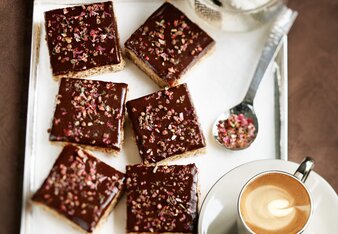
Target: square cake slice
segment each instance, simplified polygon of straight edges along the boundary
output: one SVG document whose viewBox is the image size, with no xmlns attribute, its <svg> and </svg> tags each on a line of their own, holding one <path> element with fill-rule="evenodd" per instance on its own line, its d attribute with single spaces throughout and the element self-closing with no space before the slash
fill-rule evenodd
<svg viewBox="0 0 338 234">
<path fill-rule="evenodd" d="M 33 202 L 46 208 L 55 214 L 65 218 L 77 227 L 88 233 L 92 233 L 99 223 L 104 220 L 116 204 L 124 188 L 125 175 L 96 158 L 87 152 L 76 146 L 72 145 L 66 145 L 62 151 L 53 166 L 48 176 L 32 198 Z"/>
<path fill-rule="evenodd" d="M 80 78 L 94 74 L 102 73 L 108 71 L 115 71 L 122 70 L 125 63 L 122 57 L 119 42 L 119 37 L 113 7 L 113 3 L 110 1 L 105 2 L 64 8 L 45 12 L 45 20 L 46 38 L 49 51 L 50 60 L 53 76 L 56 79 L 64 77 L 75 77 Z"/>
<path fill-rule="evenodd" d="M 198 211 L 198 171 L 195 164 L 183 165 L 161 166 L 150 166 L 139 164 L 137 165 L 127 166 L 126 171 L 127 212 L 127 233 L 196 233 L 197 229 Z"/>
<path fill-rule="evenodd" d="M 184 74 L 199 60 L 208 53 L 215 43 L 213 39 L 196 24 L 189 20 L 185 14 L 171 4 L 166 2 L 149 17 L 143 25 L 135 31 L 125 43 L 125 51 L 127 56 L 142 70 L 161 87 L 168 86 L 173 86 L 177 85 Z"/>
<path fill-rule="evenodd" d="M 140 155 L 145 164 L 156 163 L 164 160 L 166 161 L 185 156 L 193 155 L 204 152 L 205 146 L 205 139 L 199 124 L 197 116 L 186 84 L 182 84 L 175 87 L 165 89 L 143 97 L 129 101 L 126 104 L 129 117 L 131 121 Z"/>
<path fill-rule="evenodd" d="M 50 135 L 50 140 L 54 141 L 69 142 L 83 145 L 92 148 L 98 149 L 117 154 L 121 149 L 123 138 L 123 128 L 125 112 L 125 103 L 127 91 L 127 84 L 71 78 L 63 78 L 61 81 Z"/>
</svg>

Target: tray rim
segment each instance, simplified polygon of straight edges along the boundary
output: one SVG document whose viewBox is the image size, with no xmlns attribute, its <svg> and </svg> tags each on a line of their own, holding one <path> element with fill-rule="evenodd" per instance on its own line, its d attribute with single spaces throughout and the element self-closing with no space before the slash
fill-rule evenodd
<svg viewBox="0 0 338 234">
<path fill-rule="evenodd" d="M 37 1 L 34 1 L 33 6 L 32 22 L 31 29 L 32 27 L 31 45 L 30 68 L 29 76 L 28 99 L 27 109 L 26 130 L 25 144 L 24 165 L 22 192 L 22 199 L 20 227 L 20 233 L 22 234 L 27 233 L 27 227 L 29 220 L 28 213 L 28 209 L 31 204 L 27 199 L 29 196 L 30 187 L 32 183 L 31 172 L 31 166 L 34 161 L 33 152 L 34 154 L 34 130 L 35 124 L 34 117 L 34 113 L 36 113 L 37 100 L 35 91 L 37 87 L 37 78 L 36 74 L 37 70 L 39 44 L 40 38 L 40 34 L 38 26 L 34 23 L 34 19 L 36 14 L 35 6 Z"/>
<path fill-rule="evenodd" d="M 35 146 L 34 142 L 35 138 L 35 134 L 36 118 L 34 118 L 37 108 L 37 100 L 36 89 L 38 84 L 37 75 L 37 69 L 39 57 L 40 38 L 41 34 L 40 29 L 41 25 L 33 21 L 36 16 L 36 5 L 43 3 L 44 4 L 53 3 L 51 4 L 70 5 L 83 2 L 83 0 L 70 0 L 68 3 L 64 4 L 56 0 L 34 0 L 33 6 L 32 23 L 31 50 L 28 95 L 27 109 L 26 130 L 25 144 L 24 165 L 21 203 L 22 201 L 20 221 L 20 234 L 24 234 L 28 233 L 29 217 L 31 203 L 28 199 L 31 195 L 31 188 L 34 179 L 31 172 L 34 164 L 35 159 L 34 154 L 35 150 Z M 280 116 L 280 133 L 279 137 L 280 157 L 275 158 L 288 161 L 288 69 L 287 36 L 284 36 L 282 44 L 275 58 L 272 62 L 276 63 L 279 67 L 280 71 L 280 77 L 274 77 L 277 81 L 280 95 L 278 99 L 275 98 L 275 102 L 279 101 L 280 108 L 279 112 Z M 134 2 L 137 0 L 113 0 L 116 2 Z M 112 1 L 110 0 L 92 0 L 87 3 L 95 2 Z M 150 2 L 156 2 L 156 0 L 143 0 Z M 277 135 L 275 139 L 279 139 Z"/>
</svg>

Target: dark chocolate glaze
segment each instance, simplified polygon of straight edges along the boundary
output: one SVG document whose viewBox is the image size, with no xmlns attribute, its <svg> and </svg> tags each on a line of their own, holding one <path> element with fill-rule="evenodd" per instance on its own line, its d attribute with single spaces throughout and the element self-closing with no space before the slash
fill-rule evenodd
<svg viewBox="0 0 338 234">
<path fill-rule="evenodd" d="M 126 166 L 127 207 L 127 233 L 149 232 L 160 233 L 196 233 L 198 214 L 198 192 L 197 188 L 198 178 L 198 171 L 195 164 L 166 166 L 149 166 L 138 164 L 140 165 Z"/>
<path fill-rule="evenodd" d="M 129 117 L 132 123 L 136 140 L 140 155 L 145 164 L 158 162 L 167 158 L 187 152 L 205 147 L 205 140 L 201 129 L 199 125 L 197 117 L 186 83 L 178 86 L 162 90 L 140 98 L 129 101 L 126 104 Z"/>
<path fill-rule="evenodd" d="M 120 172 L 92 156 L 80 148 L 73 145 L 66 145 L 54 164 L 48 176 L 42 185 L 34 195 L 32 200 L 42 204 L 54 210 L 79 226 L 87 232 L 92 232 L 109 206 L 117 197 L 118 192 L 123 189 L 125 176 Z"/>
<path fill-rule="evenodd" d="M 125 43 L 125 47 L 130 50 L 149 67 L 162 79 L 170 86 L 173 86 L 190 67 L 212 47 L 216 43 L 213 39 L 197 25 L 191 21 L 179 10 L 171 4 L 166 2 L 148 18 L 144 24 L 136 31 L 132 35 Z"/>
<path fill-rule="evenodd" d="M 121 52 L 119 44 L 117 27 L 114 14 L 112 1 L 106 2 L 58 9 L 45 12 L 45 19 L 46 35 L 53 75 L 59 75 L 66 74 L 73 71 L 80 71 L 101 66 L 119 64 L 121 61 Z"/>
<path fill-rule="evenodd" d="M 127 90 L 127 84 L 88 80 L 71 78 L 67 79 L 63 78 L 61 81 L 59 91 L 57 98 L 57 103 L 54 115 L 50 136 L 50 141 L 63 141 L 104 148 L 108 150 L 111 149 L 118 151 L 120 150 L 122 141 L 121 137 L 121 133 L 123 126 L 125 112 L 124 107 Z"/>
</svg>

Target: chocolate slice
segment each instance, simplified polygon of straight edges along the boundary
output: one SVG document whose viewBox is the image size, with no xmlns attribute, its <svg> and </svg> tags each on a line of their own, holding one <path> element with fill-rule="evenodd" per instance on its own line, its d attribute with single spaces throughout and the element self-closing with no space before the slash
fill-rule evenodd
<svg viewBox="0 0 338 234">
<path fill-rule="evenodd" d="M 140 165 L 127 166 L 126 172 L 127 206 L 127 233 L 195 233 L 197 224 L 198 214 L 198 172 L 195 164 L 184 165 L 162 166 L 149 166 L 138 164 Z"/>
<path fill-rule="evenodd" d="M 140 98 L 129 101 L 126 104 L 129 117 L 132 123 L 135 136 L 140 155 L 145 164 L 154 163 L 164 160 L 169 160 L 185 156 L 201 153 L 205 147 L 205 140 L 201 129 L 199 125 L 197 117 L 186 83 L 178 86 L 162 90 Z"/>
<path fill-rule="evenodd" d="M 51 209 L 69 220 L 78 227 L 89 233 L 93 232 L 95 228 L 102 219 L 109 214 L 120 196 L 124 185 L 124 174 L 104 163 L 80 148 L 73 145 L 67 145 L 60 154 L 48 176 L 42 185 L 34 195 L 32 199 L 35 202 Z"/>
<path fill-rule="evenodd" d="M 49 51 L 51 65 L 53 74 L 55 78 L 68 77 L 81 77 L 103 72 L 107 70 L 121 70 L 124 65 L 119 44 L 119 39 L 112 1 L 87 5 L 76 6 L 53 10 L 45 12 L 45 18 L 46 38 Z"/>
<path fill-rule="evenodd" d="M 123 138 L 123 127 L 125 111 L 124 107 L 127 91 L 127 84 L 100 81 L 77 79 L 72 78 L 70 79 L 66 78 L 61 80 L 53 122 L 50 135 L 50 141 L 56 141 L 69 142 L 89 146 L 107 151 L 116 153 L 120 151 Z"/>
<path fill-rule="evenodd" d="M 171 4 L 166 2 L 148 18 L 144 24 L 137 29 L 125 43 L 126 55 L 161 87 L 168 86 L 174 86 L 178 84 L 183 74 L 185 73 L 214 46 L 215 42 L 212 38 L 197 25 L 187 18 L 185 14 Z"/>
</svg>

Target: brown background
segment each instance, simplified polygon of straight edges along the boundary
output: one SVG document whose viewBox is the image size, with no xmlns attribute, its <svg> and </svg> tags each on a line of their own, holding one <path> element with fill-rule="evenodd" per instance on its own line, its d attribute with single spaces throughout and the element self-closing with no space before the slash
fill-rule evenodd
<svg viewBox="0 0 338 234">
<path fill-rule="evenodd" d="M 300 162 L 305 155 L 311 155 L 317 162 L 315 170 L 323 176 L 338 191 L 337 173 L 338 169 L 338 35 L 338 0 L 289 0 L 289 6 L 299 12 L 299 16 L 289 36 L 289 157 L 291 161 Z M 21 193 L 25 137 L 25 124 L 26 120 L 31 28 L 32 6 L 32 1 L 18 0 L 0 0 L 0 93 L 0 194 L 0 234 L 18 233 L 20 228 Z"/>
</svg>

